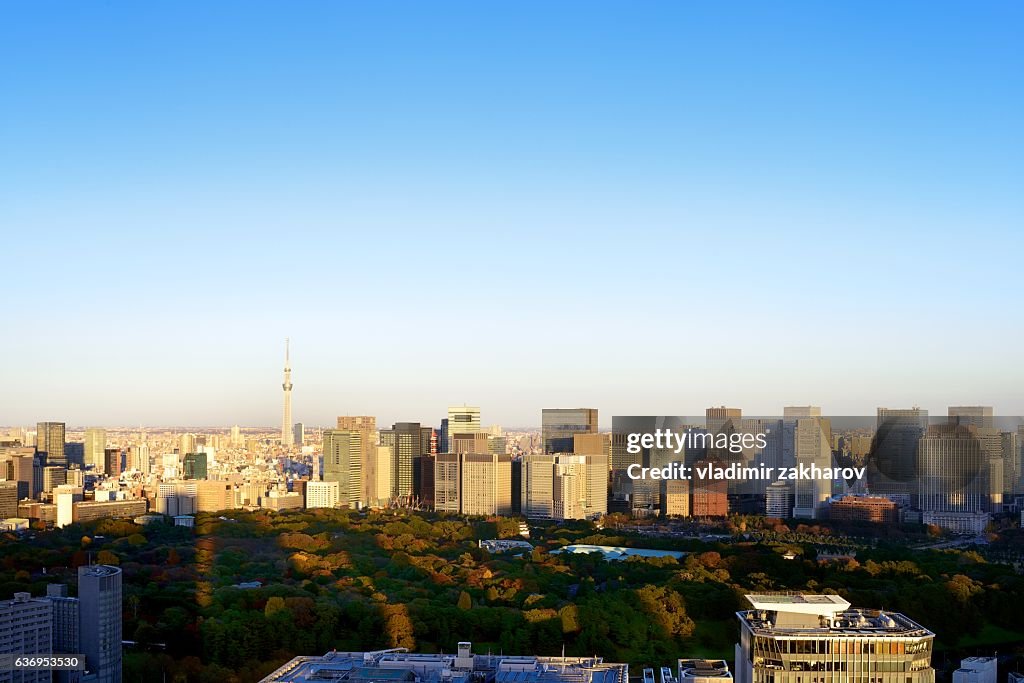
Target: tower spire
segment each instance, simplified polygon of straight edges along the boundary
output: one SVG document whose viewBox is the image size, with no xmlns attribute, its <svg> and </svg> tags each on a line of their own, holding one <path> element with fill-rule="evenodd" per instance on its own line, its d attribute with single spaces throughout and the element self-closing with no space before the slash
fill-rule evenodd
<svg viewBox="0 0 1024 683">
<path fill-rule="evenodd" d="M 285 447 L 291 447 L 294 443 L 294 437 L 292 421 L 292 416 L 291 393 L 292 387 L 290 361 L 290 339 L 286 337 L 286 348 L 284 372 L 284 380 L 282 386 L 284 394 L 284 400 L 281 433 L 281 444 Z"/>
</svg>

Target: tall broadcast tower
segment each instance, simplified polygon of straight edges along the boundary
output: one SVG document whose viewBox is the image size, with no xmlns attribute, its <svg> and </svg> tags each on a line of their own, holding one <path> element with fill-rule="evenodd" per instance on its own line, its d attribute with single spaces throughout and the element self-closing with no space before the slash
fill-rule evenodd
<svg viewBox="0 0 1024 683">
<path fill-rule="evenodd" d="M 290 363 L 289 356 L 289 341 L 286 337 L 286 354 L 284 370 L 284 381 L 282 385 L 284 393 L 283 416 L 281 434 L 281 442 L 283 446 L 289 447 L 294 444 L 294 440 L 292 424 L 292 415 L 291 392 L 292 388 Z"/>
</svg>

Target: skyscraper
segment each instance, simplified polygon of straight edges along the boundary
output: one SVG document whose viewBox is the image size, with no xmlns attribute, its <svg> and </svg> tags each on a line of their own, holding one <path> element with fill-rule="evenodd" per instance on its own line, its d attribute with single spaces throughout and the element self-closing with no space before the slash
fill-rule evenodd
<svg viewBox="0 0 1024 683">
<path fill-rule="evenodd" d="M 871 450 L 866 460 L 868 490 L 873 494 L 886 496 L 903 505 L 915 503 L 917 494 L 917 455 L 918 443 L 928 427 L 928 414 L 926 410 L 915 407 L 908 409 L 878 408 L 876 431 L 872 441 Z"/>
<path fill-rule="evenodd" d="M 474 454 L 464 454 L 458 457 L 462 458 L 461 487 L 461 513 L 469 515 L 511 515 L 511 460 L 508 455 Z"/>
<path fill-rule="evenodd" d="M 994 426 L 993 415 L 993 408 L 990 406 L 951 406 L 947 408 L 950 421 L 965 425 L 973 425 L 979 428 L 991 428 Z"/>
<path fill-rule="evenodd" d="M 809 416 L 797 418 L 794 433 L 794 450 L 796 466 L 816 467 L 823 469 L 831 467 L 832 462 L 831 441 L 831 423 L 827 418 Z M 795 480 L 793 517 L 816 519 L 824 516 L 828 500 L 831 494 L 831 480 L 823 478 L 802 479 Z"/>
<path fill-rule="evenodd" d="M 79 566 L 78 579 L 81 653 L 86 656 L 86 665 L 90 675 L 89 680 L 98 683 L 121 683 L 122 677 L 122 573 L 118 567 L 106 565 Z"/>
<path fill-rule="evenodd" d="M 291 447 L 294 443 L 292 416 L 291 390 L 293 386 L 291 380 L 290 355 L 290 344 L 288 339 L 286 339 L 286 354 L 284 370 L 284 380 L 282 385 L 283 391 L 283 415 L 281 431 L 281 442 L 283 447 Z"/>
<path fill-rule="evenodd" d="M 203 480 L 207 479 L 208 473 L 208 461 L 206 453 L 189 453 L 184 456 L 183 463 L 183 478 L 189 480 Z"/>
<path fill-rule="evenodd" d="M 593 433 L 598 433 L 598 410 L 590 408 L 580 408 L 576 409 L 542 409 L 542 434 L 544 453 L 573 453 L 574 434 Z M 450 422 L 449 427 L 450 434 L 457 431 Z"/>
<path fill-rule="evenodd" d="M 434 510 L 445 512 L 459 512 L 470 515 L 510 515 L 512 509 L 511 458 L 507 455 L 472 453 L 438 454 L 434 460 Z"/>
<path fill-rule="evenodd" d="M 919 502 L 925 522 L 960 531 L 978 531 L 984 528 L 990 506 L 989 458 L 978 435 L 979 429 L 973 425 L 943 424 L 930 426 L 926 435 L 920 439 L 918 464 L 919 488 Z"/>
<path fill-rule="evenodd" d="M 607 456 L 602 454 L 588 455 L 562 454 L 555 456 L 552 478 L 552 516 L 555 520 L 588 519 L 599 517 L 607 512 L 607 481 L 608 461 Z"/>
<path fill-rule="evenodd" d="M 378 499 L 376 483 L 377 473 L 377 450 L 378 438 L 375 416 L 337 416 L 337 429 L 359 432 L 361 440 L 362 491 L 361 500 L 371 503 Z M 390 467 L 385 474 L 385 481 L 390 483 Z M 385 497 L 386 501 L 390 496 L 390 491 Z"/>
<path fill-rule="evenodd" d="M 729 408 L 724 406 L 707 408 L 705 412 L 705 425 L 709 433 L 716 435 L 731 423 L 738 423 L 742 416 L 742 410 L 738 408 Z M 734 428 L 738 425 L 733 424 Z"/>
<path fill-rule="evenodd" d="M 418 477 L 415 471 L 415 459 L 430 452 L 429 433 L 434 431 L 430 428 L 424 428 L 418 423 L 399 422 L 394 424 L 390 430 L 380 430 L 380 444 L 391 448 L 393 461 L 391 471 L 392 497 L 409 498 L 415 495 L 415 481 Z"/>
<path fill-rule="evenodd" d="M 39 422 L 37 426 L 37 434 L 36 449 L 38 453 L 46 456 L 46 464 L 59 465 L 66 465 L 66 458 L 64 453 L 65 439 L 65 422 Z"/>
<path fill-rule="evenodd" d="M 97 472 L 104 472 L 105 463 L 104 458 L 104 450 L 106 446 L 106 433 L 105 429 L 99 428 L 88 428 L 84 434 L 84 465 L 86 468 L 91 467 Z"/>
<path fill-rule="evenodd" d="M 521 514 L 531 519 L 553 519 L 553 514 L 555 457 L 551 454 L 529 454 L 523 456 L 521 460 Z"/>
<path fill-rule="evenodd" d="M 0 519 L 6 519 L 18 516 L 18 482 L 14 481 L 0 481 Z"/>
<path fill-rule="evenodd" d="M 480 432 L 481 425 L 480 416 L 480 408 L 477 406 L 450 406 L 448 409 L 448 434 L 465 433 L 473 433 Z"/>
<path fill-rule="evenodd" d="M 361 501 L 365 502 L 363 497 L 362 462 L 362 440 L 359 432 L 352 430 L 326 430 L 323 434 L 323 452 L 324 458 L 323 481 L 333 481 L 339 483 L 339 503 L 354 507 Z"/>
</svg>

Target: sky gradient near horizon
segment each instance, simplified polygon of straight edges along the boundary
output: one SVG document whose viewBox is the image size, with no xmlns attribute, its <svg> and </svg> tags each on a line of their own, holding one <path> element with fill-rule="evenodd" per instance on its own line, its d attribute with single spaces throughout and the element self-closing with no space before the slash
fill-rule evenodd
<svg viewBox="0 0 1024 683">
<path fill-rule="evenodd" d="M 732 404 L 751 414 L 777 414 L 784 405 L 814 404 L 833 414 L 873 414 L 876 406 L 993 405 L 999 414 L 1024 414 L 1022 346 L 1024 273 L 1024 4 L 1008 2 L 954 3 L 297 2 L 139 3 L 12 2 L 0 8 L 0 224 L 3 234 L 4 379 L 0 425 L 62 419 L 70 424 L 276 425 L 280 420 L 283 338 L 292 337 L 295 421 L 329 425 L 337 414 L 373 414 L 381 425 L 402 419 L 438 423 L 449 404 L 481 405 L 484 424 L 537 425 L 542 407 L 598 407 L 605 425 L 613 414 L 699 414 L 709 405 Z"/>
</svg>

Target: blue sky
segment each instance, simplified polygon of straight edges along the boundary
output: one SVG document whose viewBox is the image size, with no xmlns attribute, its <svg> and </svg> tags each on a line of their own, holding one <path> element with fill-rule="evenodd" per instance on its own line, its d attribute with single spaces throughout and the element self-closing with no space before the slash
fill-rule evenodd
<svg viewBox="0 0 1024 683">
<path fill-rule="evenodd" d="M 989 404 L 1002 414 L 1023 414 L 1021 346 L 1024 122 L 1024 6 L 1014 2 L 800 3 L 37 2 L 0 7 L 0 214 L 5 258 L 0 299 L 7 323 L 0 345 L 9 390 L 0 399 L 0 424 L 62 418 L 71 424 L 277 424 L 283 337 L 292 336 L 296 419 L 321 425 L 344 413 L 437 422 L 450 402 L 480 404 L 485 424 L 534 425 L 543 406 L 594 406 L 612 414 L 691 414 L 724 402 L 754 413 L 778 413 L 783 405 L 812 403 L 834 413 L 873 414 L 875 406 Z"/>
</svg>

